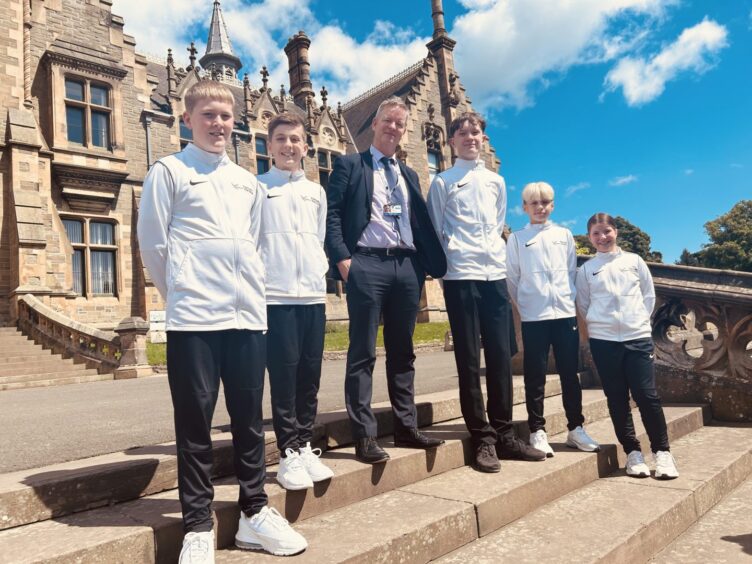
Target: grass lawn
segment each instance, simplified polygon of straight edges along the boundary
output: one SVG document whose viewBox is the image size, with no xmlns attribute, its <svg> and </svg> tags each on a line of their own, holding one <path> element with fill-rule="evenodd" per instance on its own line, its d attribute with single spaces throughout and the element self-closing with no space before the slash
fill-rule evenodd
<svg viewBox="0 0 752 564">
<path fill-rule="evenodd" d="M 443 343 L 445 333 L 449 330 L 449 322 L 416 323 L 413 341 L 416 344 Z M 347 324 L 327 324 L 325 339 L 325 351 L 346 351 L 349 343 Z M 162 343 L 147 343 L 147 355 L 150 365 L 166 365 L 166 345 Z M 383 327 L 379 327 L 377 338 L 377 347 L 383 347 Z"/>
</svg>

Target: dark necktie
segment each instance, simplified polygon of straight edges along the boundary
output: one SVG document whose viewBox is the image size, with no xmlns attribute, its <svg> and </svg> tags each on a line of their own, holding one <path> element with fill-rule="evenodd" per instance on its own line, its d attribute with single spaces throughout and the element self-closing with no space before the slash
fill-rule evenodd
<svg viewBox="0 0 752 564">
<path fill-rule="evenodd" d="M 395 169 L 396 161 L 392 158 L 384 156 L 380 160 L 384 169 L 389 191 L 388 197 L 390 204 L 400 205 L 401 213 L 399 217 L 392 216 L 395 222 L 395 226 L 402 242 L 405 242 L 403 238 L 400 223 L 406 219 L 407 214 L 407 210 L 403 194 L 398 185 L 398 178 Z"/>
</svg>

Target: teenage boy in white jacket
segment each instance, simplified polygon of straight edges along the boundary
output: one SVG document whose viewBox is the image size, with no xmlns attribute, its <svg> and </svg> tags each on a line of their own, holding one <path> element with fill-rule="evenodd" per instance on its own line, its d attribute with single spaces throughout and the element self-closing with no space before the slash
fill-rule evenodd
<svg viewBox="0 0 752 564">
<path fill-rule="evenodd" d="M 520 314 L 524 354 L 523 359 L 526 403 L 531 446 L 543 451 L 551 458 L 555 453 L 548 443 L 543 412 L 549 350 L 553 348 L 554 355 L 561 382 L 562 396 L 568 427 L 567 445 L 588 452 L 599 451 L 599 444 L 587 435 L 583 427 L 582 394 L 578 377 L 579 339 L 575 303 L 575 280 L 577 263 L 574 239 L 568 229 L 552 223 L 549 218 L 554 208 L 554 190 L 547 182 L 536 182 L 525 185 L 522 193 L 523 208 L 531 221 L 524 229 L 510 235 L 507 244 L 507 286 Z"/>
<path fill-rule="evenodd" d="M 240 488 L 239 503 L 241 511 L 235 544 L 243 548 L 261 548 L 275 554 L 294 554 L 305 550 L 307 543 L 275 509 L 269 509 L 264 489 L 265 473 L 262 401 L 264 380 L 266 313 L 264 294 L 264 267 L 256 251 L 264 192 L 254 176 L 230 161 L 225 150 L 234 125 L 233 94 L 225 85 L 204 79 L 189 89 L 184 98 L 186 110 L 182 118 L 193 133 L 193 141 L 182 151 L 156 161 L 145 179 L 138 217 L 138 236 L 143 263 L 166 302 L 167 354 L 168 379 L 173 402 L 178 462 L 178 487 L 186 535 L 180 555 L 180 564 L 214 563 L 214 540 L 211 504 L 213 496 L 211 423 L 221 379 L 233 434 L 235 469 Z"/>
<path fill-rule="evenodd" d="M 282 113 L 270 121 L 268 128 L 268 137 L 274 165 L 270 171 L 258 178 L 267 188 L 263 207 L 259 248 L 266 270 L 266 295 L 268 322 L 267 347 L 267 365 L 270 381 L 273 424 L 281 457 L 276 479 L 285 489 L 298 490 L 312 487 L 313 483 L 331 478 L 334 473 L 319 460 L 320 450 L 311 448 L 324 343 L 327 259 L 323 249 L 326 225 L 327 205 L 326 194 L 322 186 L 307 179 L 302 168 L 302 159 L 308 150 L 304 123 L 297 115 Z"/>
<path fill-rule="evenodd" d="M 461 410 L 476 450 L 475 469 L 485 472 L 498 472 L 500 468 L 498 456 L 528 460 L 544 460 L 546 454 L 527 445 L 515 436 L 512 421 L 511 335 L 512 317 L 506 282 L 506 246 L 502 237 L 506 208 L 506 192 L 504 178 L 486 168 L 480 156 L 485 136 L 485 120 L 475 112 L 464 112 L 451 122 L 449 130 L 449 142 L 458 156 L 453 167 L 436 175 L 429 190 L 428 207 L 432 222 L 446 253 L 448 268 L 443 280 L 444 296 L 454 343 L 454 350 L 459 379 Z M 488 400 L 488 420 L 480 386 L 480 341 L 482 337 L 484 346 Z"/>
</svg>

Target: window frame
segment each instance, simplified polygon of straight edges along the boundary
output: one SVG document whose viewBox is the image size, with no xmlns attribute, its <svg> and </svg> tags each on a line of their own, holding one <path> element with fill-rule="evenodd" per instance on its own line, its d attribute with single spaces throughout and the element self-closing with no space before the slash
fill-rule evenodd
<svg viewBox="0 0 752 564">
<path fill-rule="evenodd" d="M 93 79 L 80 75 L 64 74 L 63 79 L 63 102 L 65 109 L 65 120 L 66 128 L 65 139 L 70 146 L 112 152 L 114 143 L 114 125 L 113 121 L 115 98 L 112 85 L 106 82 Z M 68 119 L 68 108 L 77 108 L 83 111 L 83 143 L 70 139 L 70 127 Z M 105 145 L 95 144 L 93 121 L 92 115 L 97 114 L 106 114 L 106 122 L 107 128 L 106 132 Z M 92 87 L 100 88 L 106 92 L 108 106 L 93 103 L 91 93 Z M 68 82 L 82 85 L 83 99 L 79 100 L 68 97 Z"/>
<path fill-rule="evenodd" d="M 66 228 L 65 233 L 69 243 L 74 251 L 82 251 L 83 263 L 82 292 L 75 295 L 88 299 L 95 298 L 118 298 L 120 294 L 120 273 L 119 262 L 120 250 L 119 246 L 120 236 L 118 222 L 112 218 L 65 213 L 60 216 L 61 221 L 76 221 L 82 225 L 82 242 L 75 243 L 71 242 Z M 112 254 L 112 293 L 100 293 L 94 292 L 94 278 L 92 253 L 107 252 Z M 93 243 L 91 236 L 91 223 L 98 224 L 107 224 L 112 226 L 112 244 L 100 243 Z M 72 272 L 73 265 L 72 259 L 69 263 Z"/>
<path fill-rule="evenodd" d="M 316 149 L 316 162 L 319 173 L 319 182 L 326 190 L 333 168 L 333 161 L 342 154 L 330 150 L 322 149 Z M 321 158 L 322 154 L 324 157 L 324 162 L 325 166 L 322 166 Z"/>
<path fill-rule="evenodd" d="M 269 152 L 269 141 L 267 137 L 263 135 L 257 134 L 254 139 L 254 146 L 255 159 L 257 175 L 261 175 L 271 170 L 272 162 L 272 158 Z M 265 151 L 265 153 L 259 153 L 258 148 L 258 142 L 263 140 Z M 264 166 L 266 170 L 261 170 Z M 260 166 L 263 161 L 264 165 Z"/>
</svg>

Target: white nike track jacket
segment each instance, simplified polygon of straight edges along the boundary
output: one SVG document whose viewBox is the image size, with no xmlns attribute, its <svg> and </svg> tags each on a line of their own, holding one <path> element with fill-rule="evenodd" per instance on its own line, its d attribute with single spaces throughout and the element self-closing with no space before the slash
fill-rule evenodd
<svg viewBox="0 0 752 564">
<path fill-rule="evenodd" d="M 166 331 L 208 331 L 234 329 L 266 330 L 266 308 L 264 290 L 264 267 L 257 251 L 263 193 L 262 187 L 253 175 L 231 161 L 224 152 L 220 154 L 208 153 L 190 143 L 183 151 L 163 158 L 154 163 L 145 180 L 139 208 L 138 237 L 142 259 L 154 283 L 166 301 Z"/>
<path fill-rule="evenodd" d="M 506 275 L 506 245 L 502 237 L 507 203 L 505 183 L 503 177 L 487 169 L 482 160 L 470 161 L 458 158 L 453 167 L 436 175 L 431 185 L 427 199 L 428 209 L 433 225 L 446 254 L 448 267 L 444 280 L 468 280 L 491 281 L 504 279 Z"/>
<path fill-rule="evenodd" d="M 511 298 L 516 303 L 522 322 L 538 321 L 576 317 L 575 298 L 575 280 L 577 264 L 575 244 L 571 232 L 567 229 L 549 222 L 543 224 L 529 224 L 523 229 L 512 234 L 507 241 L 507 284 Z"/>
<path fill-rule="evenodd" d="M 577 294 L 576 301 L 578 310 L 586 320 L 590 338 L 620 342 L 651 337 L 652 331 L 650 318 L 655 304 L 655 293 L 651 274 L 643 259 L 637 255 L 617 248 L 613 253 L 597 253 L 595 257 L 583 264 L 577 272 L 576 282 Z"/>
<path fill-rule="evenodd" d="M 317 304 L 326 302 L 326 274 L 328 270 L 328 263 L 323 247 L 326 228 L 327 203 L 326 194 L 322 186 L 307 179 L 303 171 L 291 172 L 272 167 L 269 172 L 258 177 L 265 187 L 265 196 L 262 215 L 259 249 L 266 271 L 266 299 L 268 304 Z"/>
</svg>

